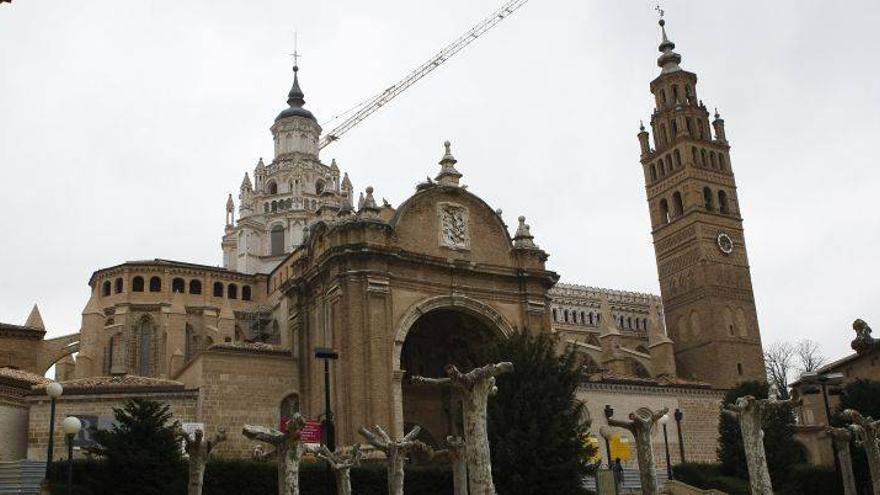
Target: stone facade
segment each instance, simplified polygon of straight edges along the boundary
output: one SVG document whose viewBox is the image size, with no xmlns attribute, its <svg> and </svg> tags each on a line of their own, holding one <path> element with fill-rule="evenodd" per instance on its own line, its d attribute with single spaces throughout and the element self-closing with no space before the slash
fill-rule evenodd
<svg viewBox="0 0 880 495">
<path fill-rule="evenodd" d="M 710 127 L 709 113 L 697 93 L 697 75 L 680 68 L 681 56 L 674 52 L 675 45 L 666 38 L 665 26 L 658 62 L 662 73 L 649 84 L 656 106 L 650 121 L 653 133 L 654 149 L 643 125 L 638 135 L 662 298 L 670 338 L 676 342 L 675 357 L 679 374 L 724 388 L 731 388 L 743 380 L 765 380 L 763 355 L 740 210 L 724 124 L 717 111 Z"/>
<path fill-rule="evenodd" d="M 27 447 L 27 435 L 23 433 L 28 431 L 29 419 L 29 406 L 27 398 L 32 386 L 49 383 L 48 379 L 36 374 L 6 367 L 8 368 L 0 368 L 0 438 L 4 439 L 0 444 L 0 461 L 12 461 L 21 459 L 26 457 Z"/>
</svg>

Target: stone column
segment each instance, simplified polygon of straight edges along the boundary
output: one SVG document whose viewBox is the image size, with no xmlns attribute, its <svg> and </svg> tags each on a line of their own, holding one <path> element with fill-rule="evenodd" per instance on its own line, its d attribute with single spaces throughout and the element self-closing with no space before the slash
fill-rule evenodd
<svg viewBox="0 0 880 495">
<path fill-rule="evenodd" d="M 641 484 L 641 491 L 643 495 L 659 495 L 659 487 L 656 480 L 656 472 L 652 444 L 652 436 L 654 428 L 661 417 L 669 412 L 667 407 L 655 412 L 645 406 L 629 414 L 629 421 L 623 421 L 612 419 L 607 420 L 610 426 L 623 428 L 629 430 L 635 437 Z M 609 458 L 609 466 L 611 462 Z"/>
<path fill-rule="evenodd" d="M 841 473 L 842 483 L 844 490 L 844 495 L 856 495 L 856 487 L 850 450 L 850 442 L 852 438 L 852 434 L 849 429 L 828 427 L 825 431 L 831 438 L 834 443 L 838 457 Z"/>
<path fill-rule="evenodd" d="M 498 392 L 494 377 L 513 371 L 513 363 L 502 362 L 497 364 L 490 364 L 463 374 L 453 365 L 447 365 L 445 370 L 449 378 L 436 378 L 412 377 L 413 383 L 430 384 L 455 387 L 460 393 L 464 410 L 464 421 L 467 463 L 469 478 L 469 491 L 471 495 L 495 495 L 495 489 L 491 472 L 491 460 L 487 429 L 486 430 L 488 398 Z"/>
<path fill-rule="evenodd" d="M 204 434 L 202 430 L 196 430 L 194 434 L 194 438 L 190 438 L 186 433 L 182 435 L 185 442 L 185 450 L 189 457 L 188 488 L 187 495 L 201 495 L 204 475 L 206 463 L 212 449 L 219 443 L 226 440 L 225 430 L 220 429 L 212 440 L 204 440 Z"/>
<path fill-rule="evenodd" d="M 421 427 L 415 426 L 401 441 L 393 441 L 380 426 L 376 425 L 370 430 L 362 428 L 358 431 L 372 446 L 385 454 L 388 462 L 387 473 L 388 491 L 389 495 L 404 495 L 404 466 L 407 453 L 417 445 L 415 439 L 421 431 Z"/>
<path fill-rule="evenodd" d="M 751 493 L 753 495 L 773 495 L 773 489 L 767 465 L 763 441 L 762 418 L 762 412 L 765 401 L 758 400 L 751 396 L 739 397 L 734 404 L 725 406 L 723 413 L 737 420 L 740 426 L 749 473 Z"/>
<path fill-rule="evenodd" d="M 242 431 L 243 435 L 250 439 L 267 443 L 275 447 L 277 456 L 278 468 L 278 495 L 299 495 L 299 467 L 302 456 L 306 451 L 306 447 L 301 438 L 301 432 L 305 425 L 305 421 L 299 413 L 295 413 L 287 423 L 287 432 L 281 432 L 272 428 L 257 426 L 245 425 Z"/>
<path fill-rule="evenodd" d="M 880 446 L 878 446 L 878 437 L 880 437 L 880 420 L 876 421 L 872 418 L 863 416 L 857 411 L 848 409 L 842 412 L 844 418 L 852 423 L 851 429 L 855 433 L 857 438 L 865 449 L 868 460 L 873 490 L 873 493 L 880 494 Z"/>
</svg>

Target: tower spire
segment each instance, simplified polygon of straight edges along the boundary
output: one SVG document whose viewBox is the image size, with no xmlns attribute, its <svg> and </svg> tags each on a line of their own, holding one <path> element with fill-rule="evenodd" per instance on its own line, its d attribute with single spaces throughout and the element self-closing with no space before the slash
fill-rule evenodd
<svg viewBox="0 0 880 495">
<path fill-rule="evenodd" d="M 300 86 L 298 79 L 299 66 L 298 65 L 298 59 L 301 57 L 298 52 L 297 43 L 295 33 L 295 46 L 294 51 L 291 55 L 294 60 L 292 69 L 294 74 L 294 80 L 288 96 L 287 102 L 289 107 L 280 113 L 275 120 L 277 121 L 284 118 L 296 116 L 310 119 L 314 121 L 316 120 L 312 113 L 302 107 L 305 105 L 304 94 Z"/>
<path fill-rule="evenodd" d="M 658 21 L 661 28 L 662 41 L 658 48 L 661 54 L 658 58 L 657 63 L 663 74 L 682 70 L 679 65 L 682 59 L 681 55 L 673 51 L 676 45 L 668 37 L 665 27 L 666 22 L 663 18 L 663 11 L 660 10 L 661 19 Z"/>
</svg>

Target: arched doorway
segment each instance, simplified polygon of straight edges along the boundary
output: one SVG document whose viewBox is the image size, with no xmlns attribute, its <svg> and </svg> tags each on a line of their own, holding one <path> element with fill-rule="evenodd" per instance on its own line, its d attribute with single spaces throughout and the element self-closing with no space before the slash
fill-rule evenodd
<svg viewBox="0 0 880 495">
<path fill-rule="evenodd" d="M 436 447 L 436 439 L 442 439 L 451 434 L 461 434 L 461 406 L 454 390 L 431 386 L 411 385 L 410 376 L 445 377 L 444 367 L 448 364 L 455 364 L 461 371 L 466 372 L 484 363 L 480 362 L 480 349 L 501 333 L 484 319 L 462 310 L 450 308 L 441 308 L 426 312 L 417 319 L 409 330 L 403 343 L 400 359 L 400 367 L 404 374 L 401 384 L 403 421 L 407 432 L 414 425 L 422 426 L 422 433 L 419 438 L 427 443 Z"/>
</svg>

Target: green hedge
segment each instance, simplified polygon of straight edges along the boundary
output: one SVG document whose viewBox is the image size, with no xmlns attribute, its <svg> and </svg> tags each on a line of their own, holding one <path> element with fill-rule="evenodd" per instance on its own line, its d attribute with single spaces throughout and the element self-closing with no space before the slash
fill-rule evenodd
<svg viewBox="0 0 880 495">
<path fill-rule="evenodd" d="M 843 493 L 842 487 L 833 468 L 820 467 L 807 464 L 799 464 L 790 468 L 787 477 L 790 481 L 784 486 L 774 486 L 774 491 L 780 495 L 831 495 Z M 675 478 L 683 482 L 701 489 L 717 489 L 733 495 L 749 495 L 749 489 L 748 480 L 721 475 L 719 464 L 709 464 L 687 463 L 678 465 L 673 467 Z"/>
<path fill-rule="evenodd" d="M 208 462 L 204 480 L 203 495 L 277 495 L 277 465 L 273 462 L 264 462 L 247 460 L 213 459 Z M 453 491 L 452 473 L 448 466 L 441 465 L 407 466 L 405 481 L 405 490 L 408 495 L 451 495 Z M 100 460 L 82 459 L 74 462 L 74 495 L 113 495 L 112 483 L 113 477 Z M 384 464 L 370 463 L 352 469 L 352 489 L 360 495 L 383 495 L 387 493 L 386 471 Z M 335 482 L 324 463 L 308 463 L 301 466 L 301 492 L 305 495 L 335 494 Z M 55 463 L 50 472 L 50 478 L 53 482 L 53 494 L 66 495 L 66 463 Z M 181 470 L 167 490 L 167 495 L 186 494 L 186 467 L 181 465 Z"/>
<path fill-rule="evenodd" d="M 736 477 L 721 475 L 720 464 L 683 463 L 672 467 L 676 479 L 692 486 L 703 489 L 717 489 L 732 495 L 749 495 L 749 486 L 747 481 Z"/>
</svg>

